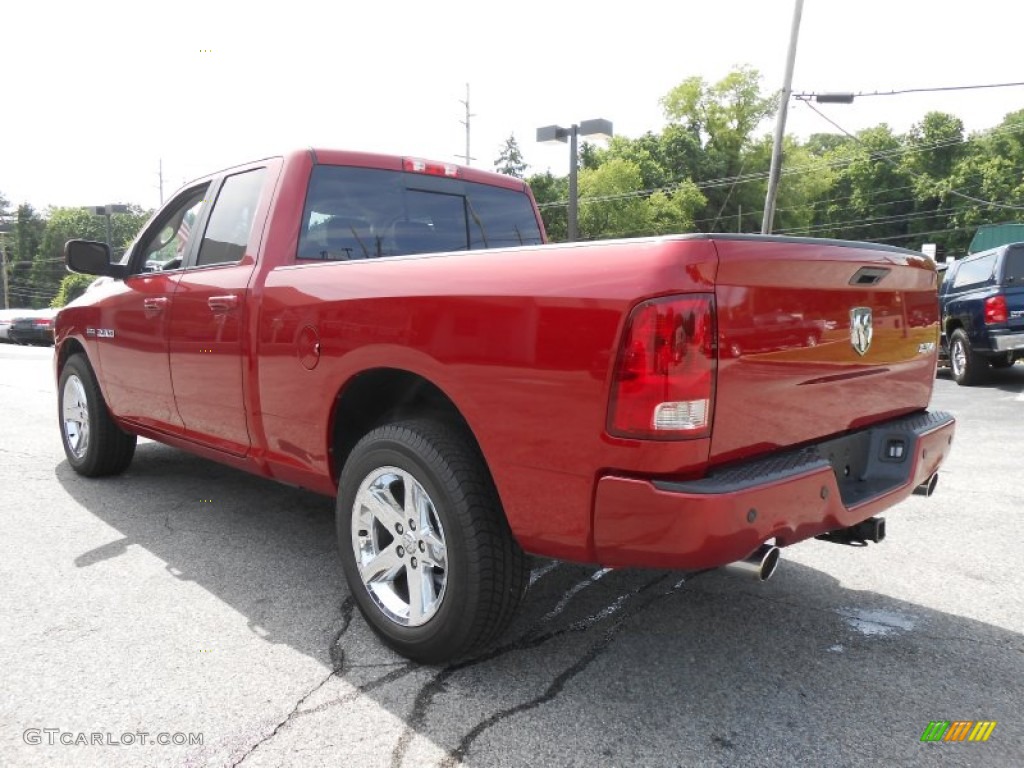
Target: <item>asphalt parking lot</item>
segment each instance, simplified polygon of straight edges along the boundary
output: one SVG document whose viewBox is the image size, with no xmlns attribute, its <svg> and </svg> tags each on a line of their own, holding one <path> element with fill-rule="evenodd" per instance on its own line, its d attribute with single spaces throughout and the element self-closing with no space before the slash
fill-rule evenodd
<svg viewBox="0 0 1024 768">
<path fill-rule="evenodd" d="M 88 481 L 75 475 L 64 460 L 57 429 L 50 350 L 0 345 L 0 584 L 0 765 L 419 766 L 961 765 L 1020 766 L 1024 752 L 1024 591 L 1021 576 L 1022 456 L 1024 452 L 1024 363 L 1000 374 L 985 388 L 959 388 L 944 374 L 937 379 L 933 406 L 958 415 L 958 436 L 933 498 L 914 497 L 888 514 L 888 540 L 863 549 L 811 541 L 786 550 L 778 574 L 768 583 L 721 571 L 688 578 L 665 572 L 615 571 L 538 560 L 522 611 L 501 645 L 480 658 L 445 668 L 415 666 L 381 647 L 352 606 L 335 551 L 332 500 L 258 479 L 151 442 L 141 443 L 132 467 L 120 478 Z M 923 729 L 934 720 L 997 721 L 987 743 L 921 743 Z"/>
</svg>

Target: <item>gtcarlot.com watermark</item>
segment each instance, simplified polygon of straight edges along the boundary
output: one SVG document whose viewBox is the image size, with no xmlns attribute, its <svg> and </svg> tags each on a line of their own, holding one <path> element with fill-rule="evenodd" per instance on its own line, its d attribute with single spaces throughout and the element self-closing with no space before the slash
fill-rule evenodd
<svg viewBox="0 0 1024 768">
<path fill-rule="evenodd" d="M 192 746 L 203 745 L 203 733 L 162 732 L 156 733 L 141 731 L 127 731 L 119 733 L 108 731 L 68 731 L 58 728 L 28 728 L 23 733 L 23 741 L 29 745 L 58 746 L 145 746 L 150 745 L 173 746 Z"/>
</svg>

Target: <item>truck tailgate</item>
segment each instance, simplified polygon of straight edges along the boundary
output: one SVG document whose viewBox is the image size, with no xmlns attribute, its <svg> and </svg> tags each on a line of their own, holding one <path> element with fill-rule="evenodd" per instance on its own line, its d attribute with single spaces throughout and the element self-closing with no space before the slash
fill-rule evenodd
<svg viewBox="0 0 1024 768">
<path fill-rule="evenodd" d="M 935 270 L 929 259 L 904 250 L 863 244 L 789 239 L 715 239 L 719 260 L 716 287 L 719 351 L 719 364 L 710 460 L 716 464 L 808 442 L 922 409 L 928 405 L 935 368 L 939 325 Z"/>
</svg>

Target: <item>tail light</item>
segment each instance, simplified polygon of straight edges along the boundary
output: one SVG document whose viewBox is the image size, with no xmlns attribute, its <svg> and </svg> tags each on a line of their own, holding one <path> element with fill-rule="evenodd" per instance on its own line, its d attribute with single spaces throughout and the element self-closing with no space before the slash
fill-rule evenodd
<svg viewBox="0 0 1024 768">
<path fill-rule="evenodd" d="M 1008 322 L 1008 311 L 1005 296 L 1001 295 L 986 298 L 984 305 L 985 325 L 1003 323 Z"/>
<path fill-rule="evenodd" d="M 37 327 L 44 328 L 48 329 L 53 327 L 53 322 L 54 322 L 52 318 L 33 318 L 33 325 Z"/>
<path fill-rule="evenodd" d="M 610 434 L 621 437 L 667 439 L 706 437 L 710 433 L 718 352 L 715 347 L 714 304 L 712 294 L 694 294 L 649 300 L 635 307 L 628 318 L 613 377 L 607 429 Z"/>
</svg>

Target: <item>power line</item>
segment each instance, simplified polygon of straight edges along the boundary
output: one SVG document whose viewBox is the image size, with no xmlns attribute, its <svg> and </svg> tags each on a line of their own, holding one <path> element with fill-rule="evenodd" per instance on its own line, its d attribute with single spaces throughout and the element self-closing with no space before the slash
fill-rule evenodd
<svg viewBox="0 0 1024 768">
<path fill-rule="evenodd" d="M 1024 82 L 1009 82 L 1007 83 L 996 83 L 972 85 L 931 87 L 902 89 L 896 90 L 852 93 L 847 95 L 852 98 L 899 95 L 913 93 L 938 92 L 947 92 L 1024 86 Z M 804 101 L 809 100 L 823 94 L 807 93 L 794 94 L 794 98 Z"/>
<path fill-rule="evenodd" d="M 881 208 L 911 202 L 917 202 L 918 198 L 912 197 L 889 201 L 882 201 L 871 203 L 872 208 Z M 845 197 L 811 201 L 810 205 L 818 206 L 828 203 L 851 200 L 859 195 L 851 195 Z M 868 197 L 889 192 L 912 188 L 913 184 L 900 187 L 894 187 L 881 189 L 868 193 Z M 761 210 L 750 210 L 737 214 L 746 217 L 752 216 L 759 217 L 763 214 Z M 784 211 L 806 210 L 806 206 L 791 206 L 784 208 L 778 208 L 777 213 Z M 694 225 L 716 220 L 712 217 L 694 220 Z M 786 230 L 775 230 L 779 232 Z"/>
<path fill-rule="evenodd" d="M 948 193 L 973 202 L 997 208 L 1011 210 L 1024 211 L 1024 206 L 1016 206 L 997 203 L 968 195 L 962 193 L 955 189 L 949 189 Z M 808 107 L 842 133 L 857 143 L 863 146 L 867 146 L 862 140 L 855 135 L 851 133 L 820 111 L 812 103 L 807 102 Z M 900 166 L 888 158 L 879 158 L 903 171 L 912 177 L 918 179 L 922 179 L 922 176 Z"/>
<path fill-rule="evenodd" d="M 920 232 L 874 238 L 865 238 L 864 242 L 885 242 L 893 240 L 908 239 L 913 239 L 922 237 L 929 235 L 941 234 L 961 231 L 963 227 L 953 227 L 944 229 L 931 230 Z"/>
<path fill-rule="evenodd" d="M 929 211 L 922 211 L 886 216 L 871 217 L 860 219 L 818 224 L 777 230 L 778 234 L 809 233 L 814 231 L 831 230 L 847 230 L 865 226 L 876 226 L 887 224 L 903 223 L 917 219 L 939 216 L 946 216 L 954 213 L 957 209 L 951 207 Z"/>
</svg>

